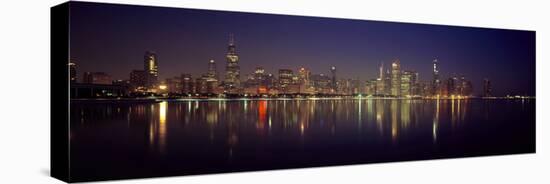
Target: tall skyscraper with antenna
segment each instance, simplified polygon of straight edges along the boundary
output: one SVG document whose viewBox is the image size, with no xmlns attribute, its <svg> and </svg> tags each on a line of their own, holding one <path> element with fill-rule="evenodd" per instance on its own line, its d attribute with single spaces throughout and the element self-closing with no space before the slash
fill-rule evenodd
<svg viewBox="0 0 550 184">
<path fill-rule="evenodd" d="M 433 74 L 432 89 L 432 93 L 433 95 L 437 95 L 440 94 L 441 82 L 439 76 L 439 71 L 438 60 L 436 59 L 434 59 L 432 63 L 433 65 Z"/>
<path fill-rule="evenodd" d="M 331 78 L 331 87 L 333 91 L 333 92 L 337 92 L 337 89 L 336 68 L 337 67 L 333 66 L 330 68 Z"/>
<path fill-rule="evenodd" d="M 233 34 L 230 34 L 229 40 L 228 51 L 226 55 L 226 61 L 227 61 L 225 77 L 224 84 L 225 89 L 234 90 L 240 87 L 240 68 L 238 64 L 239 60 L 239 58 L 236 52 L 236 47 Z"/>
</svg>

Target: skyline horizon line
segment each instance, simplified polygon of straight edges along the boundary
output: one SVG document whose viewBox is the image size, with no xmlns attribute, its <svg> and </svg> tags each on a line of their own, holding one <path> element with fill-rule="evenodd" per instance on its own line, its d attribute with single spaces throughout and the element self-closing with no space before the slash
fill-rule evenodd
<svg viewBox="0 0 550 184">
<path fill-rule="evenodd" d="M 212 58 L 210 59 L 205 59 L 204 63 L 205 65 L 205 71 L 182 72 L 178 75 L 165 77 L 161 80 L 171 79 L 169 78 L 179 77 L 183 74 L 197 75 L 199 78 L 208 73 L 208 64 L 212 63 L 216 64 L 216 68 L 216 72 L 220 72 L 217 70 L 218 66 L 218 63 L 225 64 L 228 62 L 226 61 L 219 62 Z M 303 68 L 310 71 L 311 75 L 319 74 L 320 75 L 330 75 L 330 68 L 335 67 L 338 72 L 338 65 L 328 65 L 326 72 L 315 73 L 307 66 L 302 65 L 290 68 L 284 67 L 271 69 L 276 71 L 270 72 L 265 73 L 270 74 L 277 76 L 279 70 L 288 70 L 297 71 Z M 451 77 L 466 76 L 463 72 L 442 72 L 448 76 L 439 79 L 447 79 Z M 396 58 L 390 61 L 381 61 L 379 66 L 372 68 L 379 68 L 385 66 L 384 64 L 390 63 L 390 65 L 395 61 L 399 61 L 399 65 L 402 66 L 401 62 L 401 58 Z M 351 79 L 362 80 L 366 81 L 379 79 L 379 77 L 370 78 L 362 79 L 359 75 L 354 77 L 344 77 L 344 79 Z M 254 74 L 255 69 L 261 68 L 268 72 L 268 68 L 264 67 L 261 65 L 255 65 L 252 71 L 243 73 L 245 75 Z M 129 69 L 128 76 L 127 78 L 114 78 L 114 80 L 129 80 L 129 74 L 133 71 L 140 70 L 144 69 L 133 69 Z M 411 71 L 417 73 L 421 76 L 419 71 L 418 73 L 416 69 L 405 69 L 401 68 L 400 72 L 407 71 Z M 391 67 L 387 67 L 383 72 L 385 74 L 391 74 Z M 157 57 L 157 52 L 154 50 L 147 50 L 143 53 L 153 53 Z M 69 63 L 74 63 L 78 69 L 78 62 L 74 62 L 75 59 L 70 59 Z M 102 72 L 108 74 L 108 72 L 102 71 L 86 71 L 82 73 L 89 72 Z M 420 82 L 430 82 L 433 78 L 426 80 L 420 80 Z M 438 58 L 431 60 L 432 64 L 434 60 L 439 62 Z M 376 72 L 375 76 L 379 76 L 381 72 Z M 156 59 L 157 65 L 163 66 L 158 63 L 158 57 Z M 485 77 L 481 80 L 488 79 L 492 79 L 488 77 Z M 221 77 L 225 78 L 225 75 L 220 75 L 217 77 Z M 158 72 L 160 76 L 162 69 Z M 239 59 L 239 66 L 241 65 Z M 222 72 L 228 70 L 221 70 Z"/>
</svg>

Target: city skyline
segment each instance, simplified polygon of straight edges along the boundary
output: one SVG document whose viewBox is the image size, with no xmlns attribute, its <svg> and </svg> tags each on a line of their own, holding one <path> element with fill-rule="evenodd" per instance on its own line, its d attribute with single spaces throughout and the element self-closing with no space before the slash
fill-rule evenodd
<svg viewBox="0 0 550 184">
<path fill-rule="evenodd" d="M 65 101 L 63 107 L 52 107 L 52 140 L 52 148 L 62 148 L 52 164 L 52 173 L 71 182 L 252 171 L 441 159 L 498 155 L 536 153 L 537 103 L 535 79 L 536 53 L 536 31 L 527 31 L 312 17 L 81 2 L 71 1 L 52 8 L 51 89 L 51 102 Z M 58 88 L 56 83 L 63 84 L 66 88 Z"/>
<path fill-rule="evenodd" d="M 535 95 L 534 74 L 534 35 L 528 32 L 477 28 L 439 26 L 320 18 L 346 28 L 341 29 L 325 26 L 311 17 L 291 17 L 276 15 L 239 13 L 182 9 L 171 9 L 157 12 L 155 8 L 146 10 L 150 13 L 143 17 L 143 24 L 138 24 L 134 21 L 121 25 L 111 25 L 121 21 L 128 21 L 132 11 L 139 11 L 140 7 L 121 7 L 114 5 L 102 5 L 95 7 L 74 6 L 79 10 L 74 16 L 71 32 L 76 43 L 71 45 L 71 57 L 78 65 L 79 75 L 84 72 L 105 72 L 112 75 L 114 79 L 128 79 L 131 70 L 141 68 L 143 52 L 150 50 L 158 54 L 158 74 L 161 81 L 187 72 L 195 77 L 205 74 L 208 68 L 207 62 L 215 60 L 220 78 L 225 80 L 225 65 L 227 50 L 227 35 L 234 34 L 239 56 L 240 76 L 241 82 L 258 67 L 263 67 L 267 73 L 277 74 L 279 69 L 291 69 L 296 72 L 303 66 L 313 73 L 329 75 L 331 66 L 336 66 L 339 78 L 357 79 L 364 81 L 377 78 L 381 61 L 387 67 L 394 59 L 399 59 L 403 70 L 413 70 L 418 72 L 420 81 L 432 81 L 432 61 L 437 58 L 440 79 L 444 81 L 453 74 L 466 76 L 473 84 L 475 94 L 481 94 L 484 79 L 489 78 L 492 82 L 495 95 L 516 94 Z M 103 15 L 85 16 L 98 10 L 123 15 L 111 20 L 100 19 Z M 86 27 L 104 23 L 109 31 L 90 32 Z M 201 27 L 216 28 L 225 24 L 235 25 L 203 32 Z M 179 22 L 181 28 L 168 26 L 170 21 Z M 242 26 L 258 24 L 257 28 L 243 29 Z M 118 34 L 131 28 L 137 31 L 129 31 L 128 35 Z M 154 28 L 137 29 L 152 24 Z M 223 19 L 215 19 L 217 14 L 223 15 Z M 275 26 L 265 24 L 275 20 Z M 151 34 L 167 31 L 171 34 Z M 396 32 L 406 28 L 408 32 Z M 187 22 L 198 27 L 187 26 Z M 103 43 L 106 48 L 97 46 Z M 267 28 L 277 28 L 272 31 Z"/>
</svg>

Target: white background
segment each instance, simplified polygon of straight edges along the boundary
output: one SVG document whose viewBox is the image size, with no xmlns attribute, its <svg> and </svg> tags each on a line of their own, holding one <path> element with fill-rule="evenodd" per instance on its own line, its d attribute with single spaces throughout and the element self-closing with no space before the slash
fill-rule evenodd
<svg viewBox="0 0 550 184">
<path fill-rule="evenodd" d="M 423 23 L 516 29 L 537 30 L 537 154 L 532 154 L 408 162 L 319 168 L 311 169 L 300 169 L 179 177 L 109 181 L 113 183 L 300 183 L 395 183 L 399 182 L 426 183 L 548 183 L 550 167 L 549 140 L 550 131 L 548 126 L 549 90 L 548 86 L 549 74 L 544 72 L 549 69 L 550 35 L 549 16 L 550 6 L 542 0 L 492 1 L 465 0 L 453 2 L 446 2 L 438 0 L 388 1 L 378 0 L 374 2 L 341 0 L 321 1 L 281 0 L 272 1 L 252 0 L 228 0 L 224 1 L 204 0 L 185 1 L 181 0 L 99 0 L 103 2 L 109 2 L 178 7 L 317 16 Z M 0 183 L 63 183 L 49 176 L 49 62 L 49 7 L 64 2 L 59 0 L 11 1 L 3 0 L 0 10 L 0 103 Z"/>
</svg>

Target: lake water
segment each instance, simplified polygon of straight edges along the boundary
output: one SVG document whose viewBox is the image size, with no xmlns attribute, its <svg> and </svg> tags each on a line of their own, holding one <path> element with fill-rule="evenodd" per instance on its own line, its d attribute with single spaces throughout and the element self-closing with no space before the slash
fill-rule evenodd
<svg viewBox="0 0 550 184">
<path fill-rule="evenodd" d="M 486 100 L 478 99 L 456 100 L 332 99 L 328 100 L 242 100 L 133 102 L 71 102 L 70 124 L 71 178 L 76 181 L 211 173 L 319 166 L 396 161 L 535 152 L 535 99 L 513 100 Z"/>
</svg>

